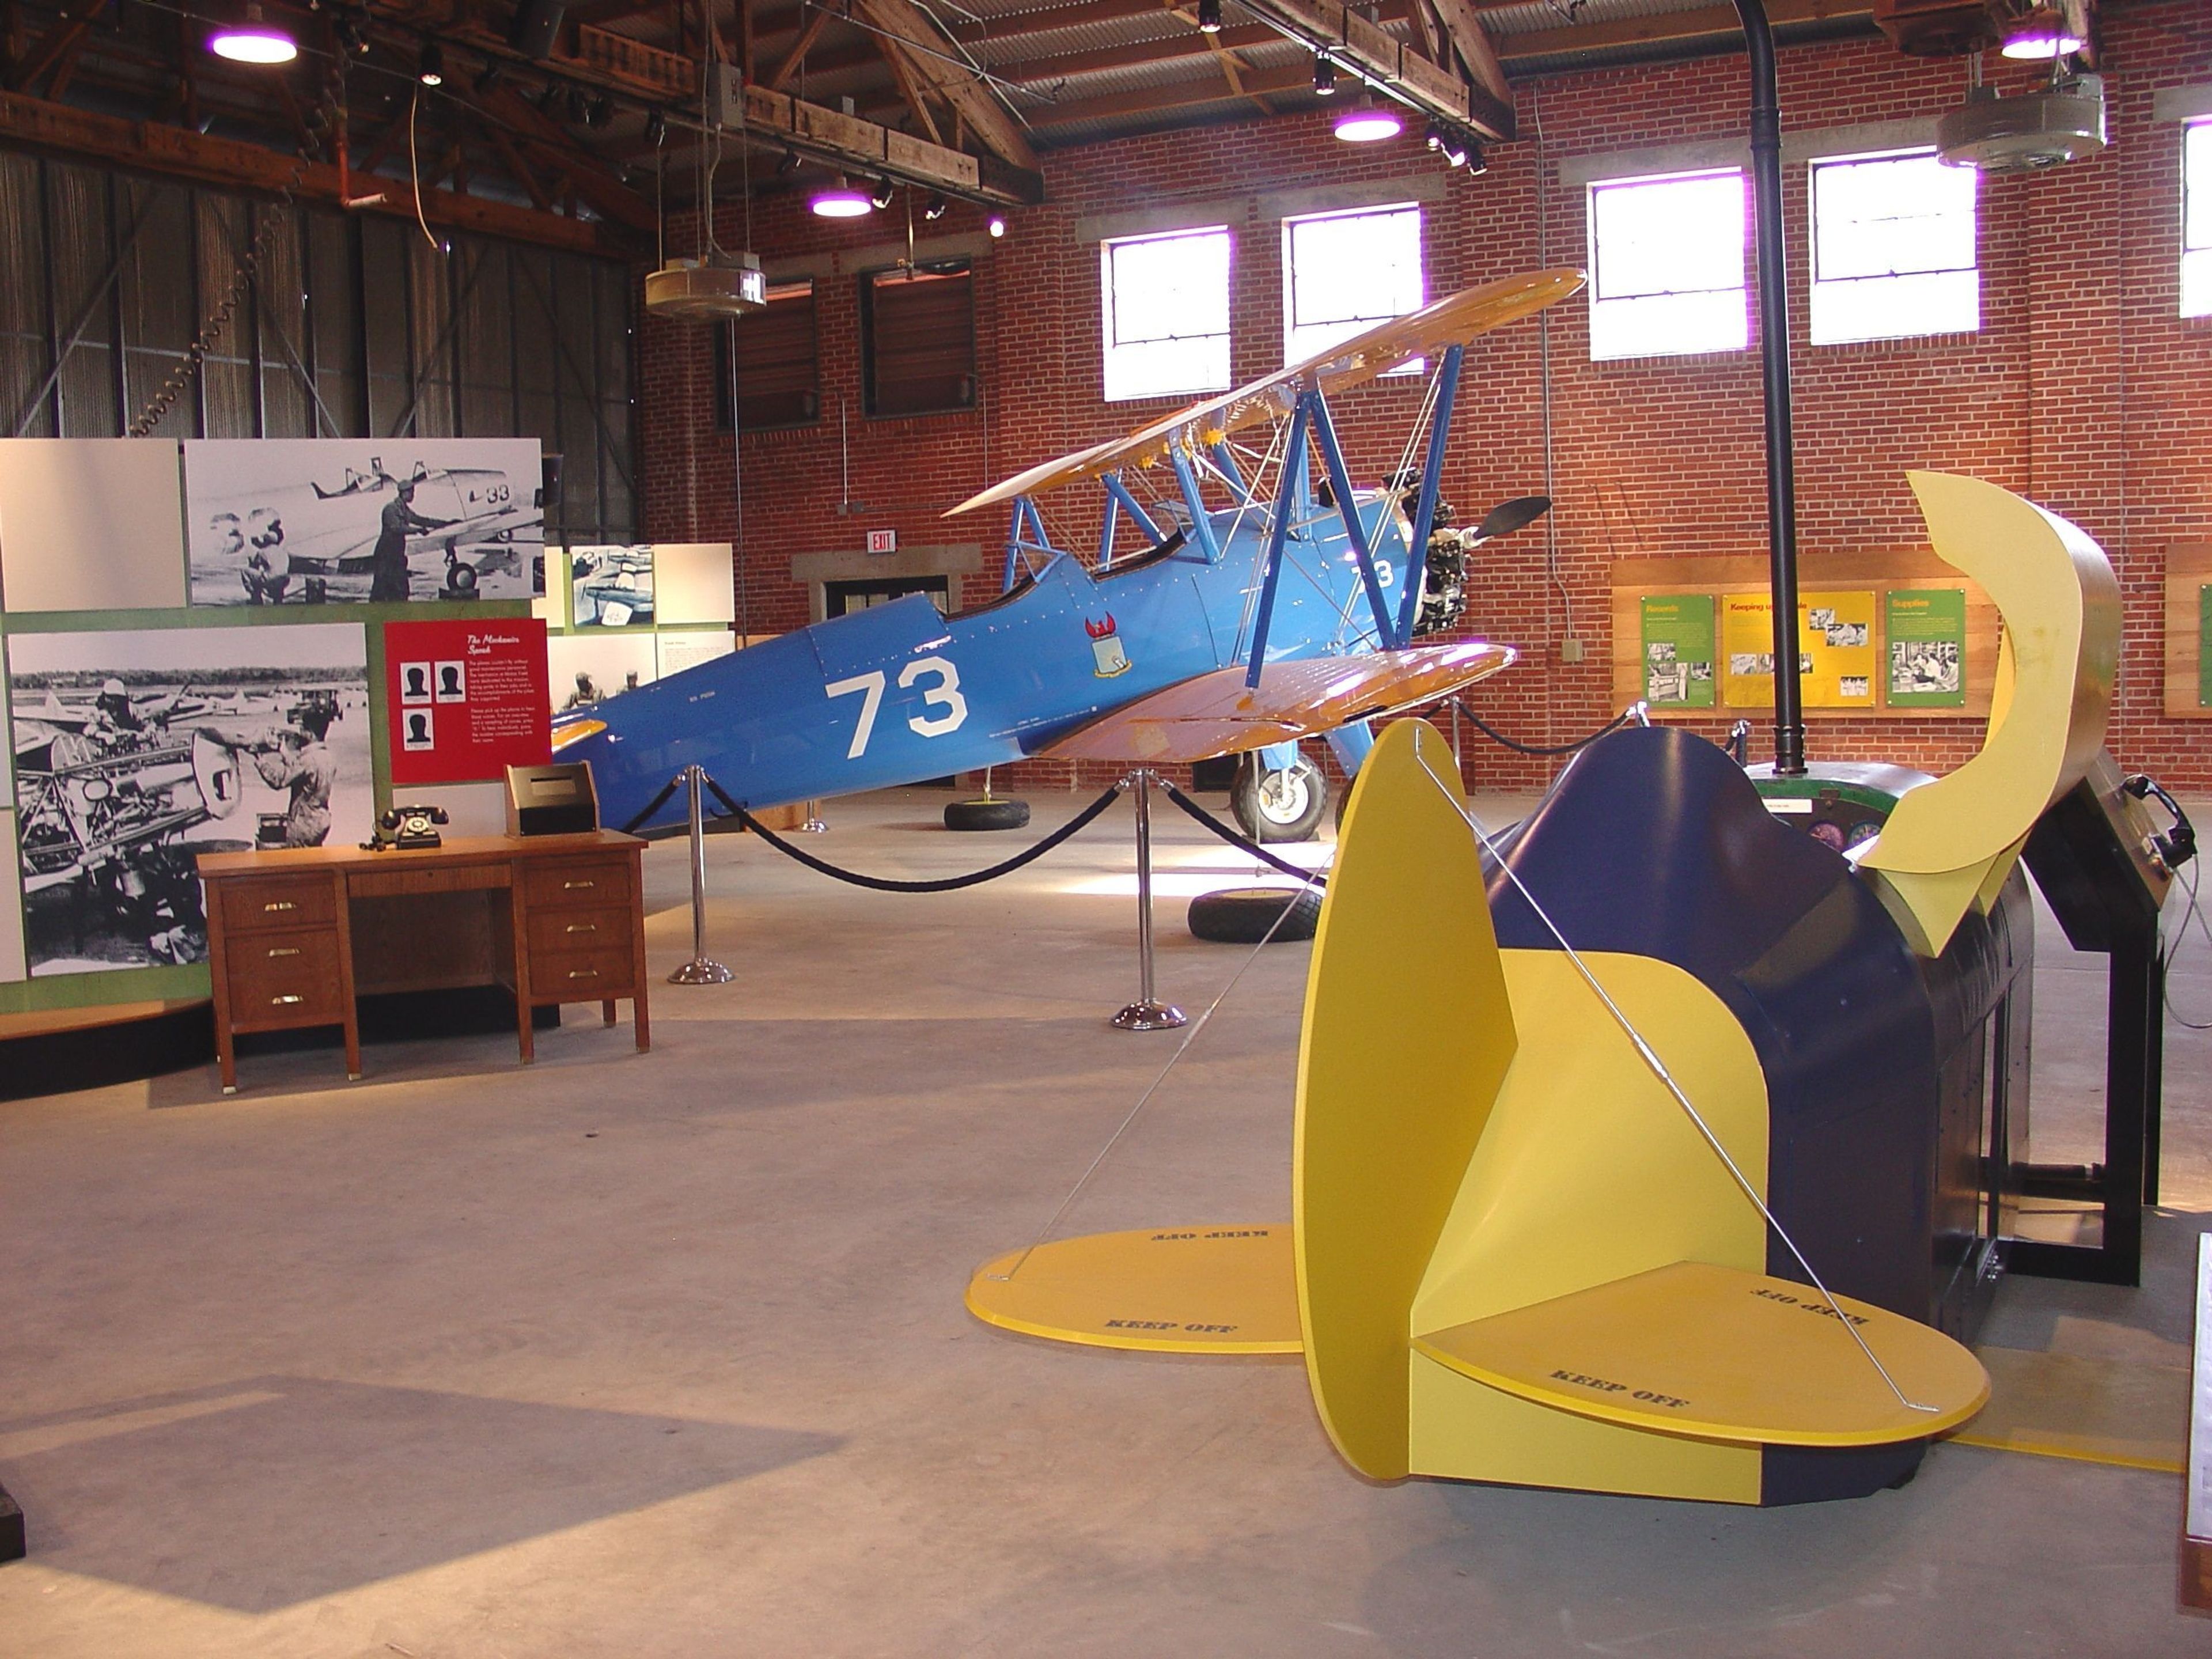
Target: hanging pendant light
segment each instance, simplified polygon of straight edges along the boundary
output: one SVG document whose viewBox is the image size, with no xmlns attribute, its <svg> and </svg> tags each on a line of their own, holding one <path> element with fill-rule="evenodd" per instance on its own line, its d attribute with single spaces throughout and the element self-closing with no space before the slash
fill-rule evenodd
<svg viewBox="0 0 2212 1659">
<path fill-rule="evenodd" d="M 295 61 L 299 54 L 296 42 L 287 31 L 265 21 L 258 0 L 246 0 L 235 21 L 218 25 L 210 32 L 206 44 L 214 54 L 233 62 L 258 65 L 277 65 Z"/>
<path fill-rule="evenodd" d="M 811 212 L 819 216 L 836 219 L 858 218 L 872 213 L 875 209 L 867 191 L 852 186 L 842 174 L 835 185 L 817 191 L 808 203 Z"/>
<path fill-rule="evenodd" d="M 1335 137 L 1344 142 L 1362 143 L 1380 142 L 1398 137 L 1404 130 L 1404 120 L 1392 104 L 1376 101 L 1371 93 L 1364 93 L 1358 101 L 1348 106 L 1336 117 L 1333 130 Z"/>
</svg>

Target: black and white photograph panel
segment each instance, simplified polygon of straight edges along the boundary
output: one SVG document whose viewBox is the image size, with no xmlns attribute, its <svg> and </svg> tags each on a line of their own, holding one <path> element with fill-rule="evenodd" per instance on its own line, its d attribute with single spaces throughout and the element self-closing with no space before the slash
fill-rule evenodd
<svg viewBox="0 0 2212 1659">
<path fill-rule="evenodd" d="M 655 623 L 653 549 L 648 544 L 575 546 L 569 550 L 571 626 L 617 628 Z"/>
<path fill-rule="evenodd" d="M 542 582 L 544 505 L 541 446 L 536 439 L 189 441 L 183 447 L 191 603 L 195 605 L 270 605 L 472 599 L 528 600 Z"/>
<path fill-rule="evenodd" d="M 29 971 L 35 976 L 199 962 L 207 955 L 205 918 L 193 859 L 200 853 L 326 844 L 362 838 L 373 817 L 364 629 L 327 625 L 10 635 L 5 641 Z"/>
</svg>

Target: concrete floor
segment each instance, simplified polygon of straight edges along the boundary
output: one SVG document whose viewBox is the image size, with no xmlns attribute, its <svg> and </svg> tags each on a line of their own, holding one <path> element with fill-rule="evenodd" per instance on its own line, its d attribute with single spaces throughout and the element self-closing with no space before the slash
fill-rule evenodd
<svg viewBox="0 0 2212 1659">
<path fill-rule="evenodd" d="M 1134 992 L 1126 808 L 1014 878 L 951 896 L 884 898 L 817 878 L 747 836 L 711 842 L 712 944 L 741 974 L 728 988 L 656 988 L 652 1054 L 580 1009 L 525 1071 L 494 1037 L 371 1049 L 367 1081 L 348 1086 L 333 1054 L 263 1057 L 228 1101 L 205 1073 L 0 1108 L 0 1478 L 30 1516 L 33 1558 L 0 1570 L 0 1656 L 380 1659 L 399 1656 L 1061 1655 L 2160 1655 L 2212 1650 L 2212 1624 L 2176 1612 L 2177 1478 L 1945 1445 L 1908 1488 L 1849 1504 L 1766 1512 L 1419 1481 L 1376 1487 L 1350 1474 L 1322 1437 L 1296 1361 L 1202 1361 L 1091 1353 L 1007 1336 L 970 1320 L 959 1297 L 975 1264 L 1034 1235 L 1179 1039 L 1112 1032 L 1103 1018 Z M 1065 1230 L 1287 1218 L 1288 1122 L 1304 946 L 1266 951 L 1066 1221 Z M 2205 1037 L 2169 1035 L 2167 1199 L 2142 1291 L 2010 1282 L 1998 1322 L 2014 1346 L 2068 1342 L 2110 1354 L 2185 1355 L 2193 1237 L 2212 1217 L 2212 1115 Z M 945 873 L 1002 856 L 1024 837 L 950 836 L 933 826 L 944 795 L 915 792 L 832 804 L 821 853 L 883 873 Z M 2054 947 L 2038 991 L 2043 1154 L 2085 1153 L 2101 989 Z M 1196 1012 L 1246 953 L 1193 941 L 1164 904 L 1163 988 Z M 1170 812 L 1161 826 L 1170 891 L 1241 880 L 1250 868 Z M 648 855 L 656 969 L 689 954 L 682 848 Z M 2176 995 L 2212 1013 L 2212 953 L 2200 945 Z"/>
</svg>

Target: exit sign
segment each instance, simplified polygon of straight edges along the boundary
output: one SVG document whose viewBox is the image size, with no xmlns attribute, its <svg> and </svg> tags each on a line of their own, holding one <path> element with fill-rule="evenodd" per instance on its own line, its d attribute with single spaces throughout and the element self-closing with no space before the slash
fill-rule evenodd
<svg viewBox="0 0 2212 1659">
<path fill-rule="evenodd" d="M 889 554 L 896 551 L 897 539 L 896 529 L 870 529 L 866 533 L 866 551 L 871 554 Z"/>
</svg>

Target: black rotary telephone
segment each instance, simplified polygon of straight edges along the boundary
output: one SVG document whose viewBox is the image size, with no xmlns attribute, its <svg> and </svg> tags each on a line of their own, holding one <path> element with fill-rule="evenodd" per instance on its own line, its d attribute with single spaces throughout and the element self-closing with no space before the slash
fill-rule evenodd
<svg viewBox="0 0 2212 1659">
<path fill-rule="evenodd" d="M 392 807 L 379 817 L 376 838 L 366 846 L 377 850 L 394 848 L 404 850 L 439 848 L 442 841 L 437 827 L 450 823 L 447 810 L 434 805 L 404 805 Z"/>
</svg>

